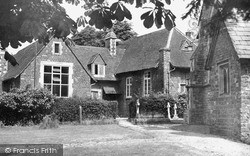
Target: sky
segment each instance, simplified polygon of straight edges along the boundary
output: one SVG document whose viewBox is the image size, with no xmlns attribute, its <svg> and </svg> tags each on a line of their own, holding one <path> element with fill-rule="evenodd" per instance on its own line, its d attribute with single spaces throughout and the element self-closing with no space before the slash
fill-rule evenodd
<svg viewBox="0 0 250 156">
<path fill-rule="evenodd" d="M 186 8 L 187 4 L 192 0 L 171 0 L 171 5 L 167 5 L 166 8 L 171 10 L 174 14 L 176 17 L 176 28 L 177 28 L 184 33 L 189 29 L 188 23 L 189 19 L 182 20 L 181 18 L 183 14 L 188 10 Z M 128 20 L 128 22 L 132 24 L 132 27 L 134 31 L 138 34 L 138 36 L 146 34 L 158 30 L 154 24 L 152 28 L 148 29 L 143 26 L 143 22 L 140 18 L 141 14 L 148 11 L 148 9 L 138 8 L 137 8 L 133 5 L 125 4 L 125 5 L 131 12 L 132 16 L 132 20 Z M 65 9 L 67 13 L 72 19 L 76 21 L 77 18 L 84 15 L 84 9 L 79 5 L 77 6 L 66 3 L 62 4 L 62 5 Z M 29 45 L 30 43 L 29 44 L 28 42 L 23 44 L 20 48 L 16 49 L 9 47 L 6 50 L 12 54 L 14 54 L 21 49 Z M 109 4 L 111 4 L 117 1 L 118 0 L 108 0 Z M 78 30 L 80 31 L 84 27 L 80 27 Z M 145 6 L 152 6 L 154 5 L 147 4 Z M 163 27 L 159 29 L 164 29 L 164 25 Z"/>
</svg>

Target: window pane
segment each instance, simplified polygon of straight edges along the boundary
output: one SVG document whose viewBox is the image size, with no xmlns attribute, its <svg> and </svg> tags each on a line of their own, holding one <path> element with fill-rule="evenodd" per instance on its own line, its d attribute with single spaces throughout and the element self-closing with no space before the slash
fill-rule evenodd
<svg viewBox="0 0 250 156">
<path fill-rule="evenodd" d="M 91 91 L 92 98 L 94 99 L 98 99 L 99 97 L 98 91 Z"/>
<path fill-rule="evenodd" d="M 53 85 L 53 89 L 52 93 L 57 96 L 60 96 L 60 86 L 58 85 Z"/>
<path fill-rule="evenodd" d="M 104 66 L 103 65 L 99 65 L 99 75 L 104 75 L 103 69 L 104 71 Z"/>
<path fill-rule="evenodd" d="M 44 72 L 47 72 L 51 73 L 51 71 L 52 67 L 50 66 L 44 66 Z"/>
<path fill-rule="evenodd" d="M 53 73 L 60 73 L 60 67 L 54 66 L 53 69 Z"/>
<path fill-rule="evenodd" d="M 69 67 L 62 67 L 62 73 L 69 73 Z"/>
<path fill-rule="evenodd" d="M 94 74 L 97 75 L 98 75 L 98 65 L 95 64 Z"/>
<path fill-rule="evenodd" d="M 60 84 L 60 75 L 54 74 L 53 77 L 53 84 Z"/>
<path fill-rule="evenodd" d="M 55 50 L 54 48 L 54 53 L 57 53 L 58 55 L 59 51 L 59 43 L 55 43 L 54 46 Z"/>
<path fill-rule="evenodd" d="M 66 85 L 62 85 L 61 90 L 61 96 L 64 97 L 68 97 L 68 86 Z"/>
<path fill-rule="evenodd" d="M 62 75 L 62 84 L 68 84 L 68 75 Z"/>
<path fill-rule="evenodd" d="M 44 74 L 44 83 L 51 83 L 51 74 Z"/>
</svg>

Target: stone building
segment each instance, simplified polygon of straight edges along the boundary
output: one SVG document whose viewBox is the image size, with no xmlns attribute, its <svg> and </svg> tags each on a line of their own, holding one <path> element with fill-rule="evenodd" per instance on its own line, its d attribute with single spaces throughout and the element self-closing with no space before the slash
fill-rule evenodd
<svg viewBox="0 0 250 156">
<path fill-rule="evenodd" d="M 200 37 L 199 44 L 191 59 L 191 67 L 189 91 L 189 99 L 190 103 L 189 108 L 189 123 L 194 124 L 204 124 L 209 126 L 212 133 L 224 135 L 245 141 L 250 138 L 250 82 L 249 84 L 250 76 L 249 70 L 250 68 L 250 22 L 239 20 L 232 20 L 220 21 L 219 23 L 215 23 L 212 36 L 209 24 L 213 24 L 211 21 L 213 16 L 217 11 L 214 6 L 204 7 L 203 5 L 200 21 Z M 215 5 L 221 5 L 218 1 Z"/>
<path fill-rule="evenodd" d="M 13 66 L 9 63 L 8 67 L 8 72 L 1 76 L 3 91 L 8 91 L 12 88 L 47 88 L 58 97 L 88 97 L 107 100 L 114 100 L 118 101 L 119 106 L 119 116 L 128 116 L 128 104 L 136 94 L 139 96 L 147 96 L 152 93 L 163 92 L 169 92 L 173 94 L 181 93 L 185 92 L 186 79 L 189 73 L 189 60 L 195 47 L 191 40 L 188 38 L 177 29 L 170 31 L 164 29 L 145 35 L 136 38 L 126 43 L 118 43 L 115 35 L 112 31 L 105 36 L 106 47 L 99 47 L 70 45 L 59 39 L 52 38 L 47 45 L 42 45 L 36 42 L 19 51 L 14 57 L 18 64 Z"/>
<path fill-rule="evenodd" d="M 192 41 L 178 30 L 179 29 L 173 28 L 170 32 L 165 29 L 160 30 L 155 32 L 140 36 L 131 41 L 117 69 L 116 74 L 117 78 L 121 81 L 120 84 L 120 89 L 121 95 L 119 99 L 121 105 L 119 105 L 119 111 L 121 116 L 127 116 L 129 103 L 137 97 L 147 96 L 152 93 L 159 93 L 157 92 L 165 93 L 169 93 L 174 96 L 178 94 L 184 93 L 186 90 L 186 81 L 189 75 L 190 67 L 190 58 L 196 46 Z"/>
</svg>

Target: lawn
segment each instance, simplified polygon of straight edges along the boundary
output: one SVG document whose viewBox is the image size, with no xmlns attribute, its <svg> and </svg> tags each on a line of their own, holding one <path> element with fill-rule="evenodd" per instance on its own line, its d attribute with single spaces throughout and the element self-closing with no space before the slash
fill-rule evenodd
<svg viewBox="0 0 250 156">
<path fill-rule="evenodd" d="M 120 127 L 119 125 L 113 124 L 108 125 L 62 125 L 56 129 L 39 129 L 38 126 L 22 127 L 17 126 L 1 128 L 0 131 L 0 144 L 63 144 L 64 150 L 64 155 L 78 154 L 82 153 L 82 149 L 87 153 L 91 153 L 95 145 L 100 144 L 104 145 L 105 144 L 113 143 L 122 141 L 123 142 L 127 140 L 136 139 L 147 139 L 150 137 L 140 132 L 131 130 L 127 128 Z M 81 149 L 79 152 L 79 148 Z"/>
</svg>

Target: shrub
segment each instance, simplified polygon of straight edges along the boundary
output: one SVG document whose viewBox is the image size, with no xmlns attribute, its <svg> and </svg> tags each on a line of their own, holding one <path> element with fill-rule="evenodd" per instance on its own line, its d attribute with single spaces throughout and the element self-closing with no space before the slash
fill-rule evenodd
<svg viewBox="0 0 250 156">
<path fill-rule="evenodd" d="M 169 102 L 170 106 L 173 106 L 174 102 L 175 103 L 174 99 L 170 96 L 168 96 L 165 94 L 154 94 L 147 97 L 144 97 L 140 98 L 140 113 L 144 113 L 149 114 L 150 112 L 153 116 L 155 114 L 153 113 L 158 113 L 164 115 L 166 118 L 168 114 L 167 107 L 167 106 Z"/>
<path fill-rule="evenodd" d="M 43 119 L 42 123 L 39 127 L 40 129 L 44 129 L 57 128 L 59 127 L 59 123 L 55 114 L 53 113 L 50 115 L 46 115 Z"/>
<path fill-rule="evenodd" d="M 57 99 L 53 108 L 53 112 L 58 116 L 59 121 L 64 122 L 66 122 L 71 121 L 69 122 L 78 121 L 79 119 L 79 106 L 82 106 L 82 111 L 83 120 L 91 120 L 98 119 L 111 118 L 115 118 L 117 114 L 117 102 L 113 101 L 95 100 L 89 99 L 73 98 L 70 98 L 66 99 Z"/>
<path fill-rule="evenodd" d="M 143 97 L 139 98 L 140 105 L 139 108 L 140 110 L 140 114 L 151 114 L 152 116 L 156 113 L 158 113 L 163 115 L 166 117 L 167 117 L 169 112 L 167 106 L 169 102 L 170 106 L 170 116 L 173 117 L 174 115 L 174 105 L 176 102 L 177 106 L 177 113 L 180 118 L 183 118 L 184 114 L 184 112 L 187 107 L 186 95 L 185 94 L 181 95 L 178 95 L 178 99 L 176 100 L 175 101 L 172 97 L 165 94 L 164 94 L 158 93 L 160 94 L 153 94 L 147 97 Z M 135 118 L 136 116 L 136 102 L 134 99 L 129 105 L 129 117 L 131 118 Z"/>
<path fill-rule="evenodd" d="M 51 112 L 51 108 L 54 102 L 54 97 L 51 93 L 46 90 L 42 89 L 36 89 L 28 90 L 18 89 L 14 89 L 9 92 L 4 92 L 0 94 L 0 120 L 6 125 L 13 125 L 18 124 L 23 125 L 27 125 L 32 122 L 36 124 L 40 123 L 42 119 L 46 114 L 50 114 Z"/>
</svg>

